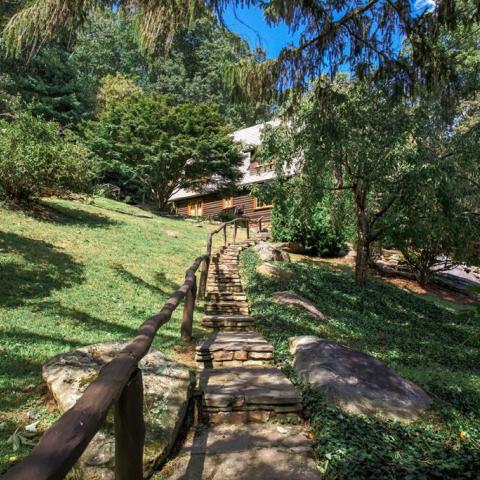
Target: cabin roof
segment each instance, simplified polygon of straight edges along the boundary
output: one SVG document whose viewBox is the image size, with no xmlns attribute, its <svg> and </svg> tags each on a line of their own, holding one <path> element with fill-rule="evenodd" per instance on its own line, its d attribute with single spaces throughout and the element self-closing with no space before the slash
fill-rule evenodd
<svg viewBox="0 0 480 480">
<path fill-rule="evenodd" d="M 252 172 L 250 168 L 251 156 L 250 154 L 254 147 L 261 145 L 261 136 L 263 128 L 267 125 L 277 126 L 280 122 L 279 120 L 275 120 L 259 124 L 232 132 L 233 139 L 243 145 L 243 162 L 240 168 L 242 175 L 242 179 L 236 184 L 239 186 L 263 182 L 271 180 L 275 178 L 276 174 L 274 170 L 270 170 L 257 172 Z M 210 193 L 214 193 L 217 189 L 215 184 L 210 185 L 206 184 L 201 190 L 180 189 L 170 196 L 169 202 L 173 201 L 200 196 Z"/>
</svg>

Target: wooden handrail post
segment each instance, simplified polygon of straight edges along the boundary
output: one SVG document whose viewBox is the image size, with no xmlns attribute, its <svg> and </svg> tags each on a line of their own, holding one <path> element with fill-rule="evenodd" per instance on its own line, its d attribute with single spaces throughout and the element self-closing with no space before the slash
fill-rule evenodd
<svg viewBox="0 0 480 480">
<path fill-rule="evenodd" d="M 121 396 L 115 405 L 114 421 L 115 431 L 115 480 L 143 480 L 143 455 L 145 436 L 145 426 L 143 412 L 143 383 L 141 370 L 138 368 L 132 376 L 130 381 L 124 389 Z"/>
<path fill-rule="evenodd" d="M 250 237 L 250 223 L 249 219 L 246 219 L 246 229 L 247 239 L 251 238 Z"/>
<path fill-rule="evenodd" d="M 262 218 L 260 218 L 259 221 L 259 233 L 262 233 Z"/>
<path fill-rule="evenodd" d="M 186 341 L 190 341 L 192 337 L 193 323 L 193 317 L 195 305 L 196 296 L 197 292 L 196 277 L 194 275 L 192 287 L 188 291 L 185 297 L 185 300 L 183 314 L 183 318 L 181 326 L 181 336 L 182 340 Z"/>
<path fill-rule="evenodd" d="M 238 225 L 236 221 L 234 224 L 234 229 L 233 242 L 234 246 L 236 243 L 236 239 L 237 235 Z"/>
<path fill-rule="evenodd" d="M 198 294 L 199 299 L 203 300 L 205 299 L 207 282 L 209 270 L 210 260 L 210 256 L 208 256 L 204 260 L 200 277 L 199 287 Z"/>
<path fill-rule="evenodd" d="M 225 224 L 223 229 L 224 233 L 224 245 L 227 246 L 227 225 Z"/>
</svg>

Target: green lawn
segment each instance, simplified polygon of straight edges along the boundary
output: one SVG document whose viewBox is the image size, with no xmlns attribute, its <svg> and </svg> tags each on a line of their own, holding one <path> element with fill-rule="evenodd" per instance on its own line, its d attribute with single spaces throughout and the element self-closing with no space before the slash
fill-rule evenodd
<svg viewBox="0 0 480 480">
<path fill-rule="evenodd" d="M 295 277 L 286 284 L 257 274 L 255 268 L 259 259 L 251 249 L 242 254 L 243 275 L 259 330 L 276 348 L 276 361 L 303 390 L 313 440 L 319 466 L 328 479 L 480 479 L 480 352 L 477 332 L 457 317 L 455 306 L 431 298 L 419 296 L 373 278 L 363 293 L 354 285 L 352 272 L 311 263 L 277 264 L 295 272 Z M 289 336 L 312 334 L 341 342 L 354 348 L 366 351 L 381 359 L 405 377 L 422 386 L 434 400 L 432 406 L 421 419 L 408 426 L 358 415 L 348 415 L 325 403 L 320 393 L 299 383 L 291 370 L 288 343 Z M 269 299 L 272 292 L 291 289 L 313 301 L 326 316 L 324 323 L 314 320 L 301 310 L 275 304 Z"/>
<path fill-rule="evenodd" d="M 15 429 L 32 422 L 27 415 L 40 413 L 41 427 L 45 428 L 56 414 L 47 412 L 42 397 L 46 389 L 41 383 L 41 365 L 56 354 L 95 342 L 131 338 L 140 324 L 163 305 L 169 294 L 183 282 L 185 271 L 197 255 L 205 251 L 208 226 L 194 227 L 191 222 L 156 217 L 152 219 L 140 218 L 113 211 L 144 213 L 140 210 L 109 200 L 97 198 L 92 205 L 76 201 L 52 200 L 43 202 L 44 206 L 31 213 L 0 208 L 0 475 L 14 458 L 29 453 L 25 447 L 15 453 L 5 441 Z M 170 355 L 173 346 L 179 343 L 179 329 L 180 307 L 170 323 L 162 328 L 155 342 L 156 347 Z M 166 231 L 177 232 L 178 238 L 169 237 Z"/>
</svg>

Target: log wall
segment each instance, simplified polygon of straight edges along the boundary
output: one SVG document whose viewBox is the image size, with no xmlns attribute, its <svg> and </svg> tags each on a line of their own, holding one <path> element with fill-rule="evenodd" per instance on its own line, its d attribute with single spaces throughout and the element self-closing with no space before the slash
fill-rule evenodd
<svg viewBox="0 0 480 480">
<path fill-rule="evenodd" d="M 216 216 L 229 211 L 229 209 L 224 209 L 223 197 L 217 194 L 210 194 L 200 197 L 196 197 L 189 199 L 180 200 L 175 202 L 176 210 L 176 214 L 188 216 L 189 214 L 189 204 L 202 200 L 203 204 L 203 216 Z M 265 221 L 269 222 L 271 214 L 271 207 L 260 208 L 256 209 L 254 205 L 255 203 L 254 198 L 247 193 L 241 193 L 235 195 L 233 199 L 233 208 L 237 210 L 238 216 L 245 216 L 252 219 L 256 219 L 263 217 Z"/>
</svg>

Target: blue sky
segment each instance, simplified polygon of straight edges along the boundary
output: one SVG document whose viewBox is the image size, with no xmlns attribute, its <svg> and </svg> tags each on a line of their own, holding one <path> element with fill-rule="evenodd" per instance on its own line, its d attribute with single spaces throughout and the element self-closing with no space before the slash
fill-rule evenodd
<svg viewBox="0 0 480 480">
<path fill-rule="evenodd" d="M 283 47 L 290 43 L 298 41 L 298 35 L 293 35 L 284 24 L 274 27 L 269 27 L 263 18 L 262 11 L 254 8 L 238 8 L 228 7 L 223 18 L 227 27 L 249 43 L 252 48 L 259 46 L 266 51 L 268 58 L 275 58 Z"/>
<path fill-rule="evenodd" d="M 292 43 L 294 44 L 298 43 L 298 33 L 294 34 L 283 24 L 274 27 L 267 25 L 263 17 L 261 10 L 251 7 L 240 8 L 228 7 L 224 16 L 224 20 L 228 28 L 238 34 L 242 38 L 248 42 L 253 49 L 258 46 L 266 51 L 268 58 L 275 58 L 282 48 Z M 430 10 L 434 8 L 435 4 L 435 0 L 409 0 L 412 1 L 416 11 L 419 13 L 425 10 Z"/>
</svg>

